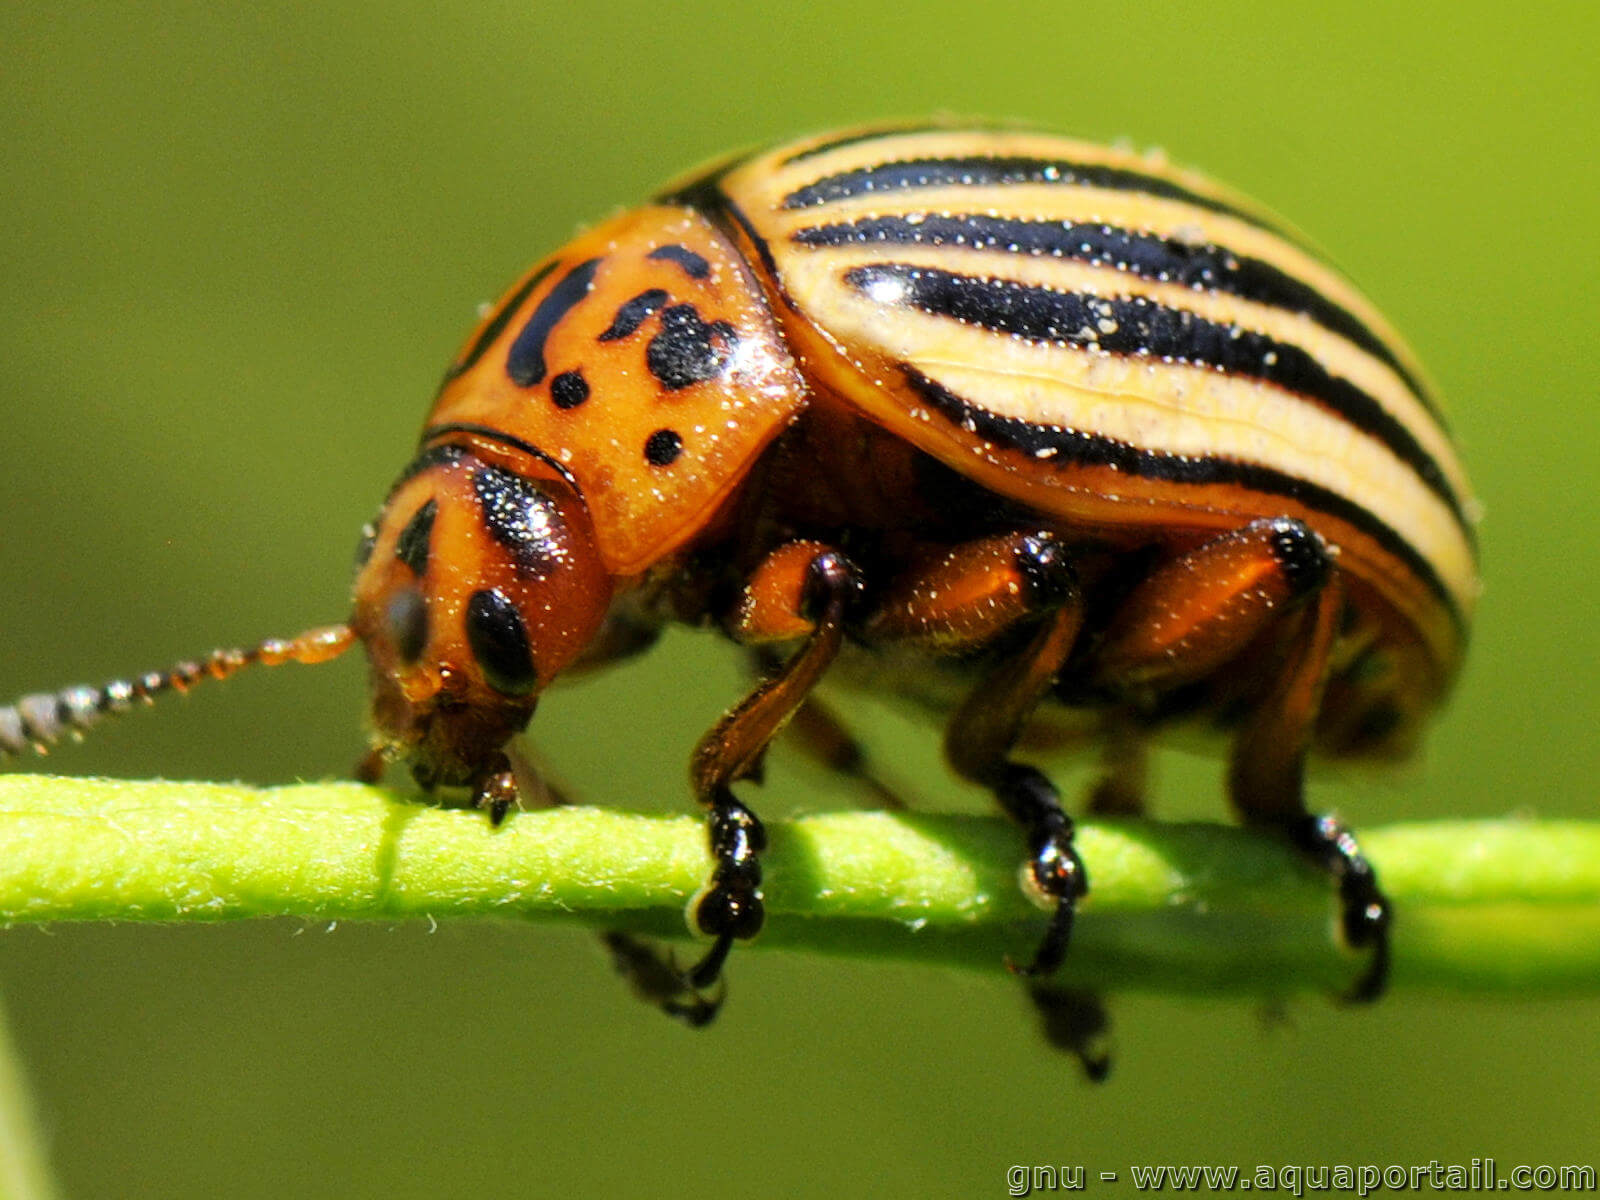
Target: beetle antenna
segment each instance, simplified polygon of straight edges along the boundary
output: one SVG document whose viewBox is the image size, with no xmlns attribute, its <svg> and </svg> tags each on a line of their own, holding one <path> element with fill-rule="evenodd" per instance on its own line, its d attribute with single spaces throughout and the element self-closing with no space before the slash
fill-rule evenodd
<svg viewBox="0 0 1600 1200">
<path fill-rule="evenodd" d="M 183 661 L 165 670 L 146 673 L 135 678 L 115 680 L 98 687 L 76 685 L 56 692 L 26 695 L 9 707 L 0 707 L 0 756 L 19 756 L 28 748 L 42 756 L 65 736 L 79 739 L 104 716 L 126 713 L 137 701 L 149 706 L 157 696 L 169 691 L 185 693 L 202 680 L 224 680 L 246 667 L 257 665 L 273 666 L 291 661 L 310 665 L 334 659 L 357 640 L 347 624 L 314 628 L 289 639 L 267 639 L 250 649 L 217 649 L 202 661 Z"/>
</svg>

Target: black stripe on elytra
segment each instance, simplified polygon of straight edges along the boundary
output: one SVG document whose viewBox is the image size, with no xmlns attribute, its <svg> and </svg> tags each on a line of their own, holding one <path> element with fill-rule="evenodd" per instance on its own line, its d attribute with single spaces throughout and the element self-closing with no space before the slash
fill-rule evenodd
<svg viewBox="0 0 1600 1200">
<path fill-rule="evenodd" d="M 395 557 L 419 577 L 426 573 L 428 565 L 431 535 L 437 512 L 436 499 L 430 498 L 410 519 L 397 538 L 395 549 Z"/>
<path fill-rule="evenodd" d="M 1233 485 L 1287 498 L 1355 527 L 1404 564 L 1444 606 L 1458 633 L 1464 635 L 1465 623 L 1455 600 L 1430 562 L 1390 526 L 1351 499 L 1307 480 L 1266 467 L 1229 459 L 1159 453 L 1094 434 L 999 415 L 970 402 L 909 365 L 901 364 L 901 371 L 914 392 L 950 422 L 994 444 L 1011 448 L 1039 463 L 1107 467 L 1124 474 L 1180 485 Z"/>
<path fill-rule="evenodd" d="M 680 244 L 669 244 L 657 248 L 647 255 L 648 259 L 672 262 L 680 267 L 692 278 L 698 280 L 707 278 L 710 271 L 710 264 L 704 257 L 687 247 Z"/>
<path fill-rule="evenodd" d="M 1241 327 L 1212 322 L 1188 310 L 1159 305 L 1143 297 L 1101 297 L 890 262 L 852 268 L 844 274 L 848 285 L 878 299 L 891 287 L 899 304 L 1034 342 L 1084 346 L 1119 355 L 1142 356 L 1210 367 L 1231 375 L 1260 380 L 1309 399 L 1380 441 L 1446 503 L 1469 539 L 1472 534 L 1461 504 L 1437 463 L 1406 428 L 1373 397 L 1344 378 L 1333 375 L 1302 348 Z"/>
<path fill-rule="evenodd" d="M 1287 236 L 1264 217 L 1159 176 L 1111 165 L 1029 156 L 972 155 L 951 157 L 933 157 L 874 164 L 826 176 L 787 194 L 779 204 L 785 210 L 810 208 L 867 194 L 948 186 L 979 187 L 1036 184 L 1089 187 L 1138 193 L 1187 203 L 1203 209 L 1231 216 Z"/>
<path fill-rule="evenodd" d="M 484 463 L 473 474 L 473 485 L 485 529 L 495 541 L 510 551 L 519 576 L 537 578 L 546 577 L 562 556 L 563 523 L 558 510 L 548 495 L 535 483 L 512 471 L 495 465 Z"/>
<path fill-rule="evenodd" d="M 878 128 L 841 135 L 794 153 L 784 158 L 779 165 L 786 166 L 831 152 L 835 150 L 866 142 L 899 136 L 945 130 L 945 128 L 934 124 L 914 124 L 901 127 Z"/>
<path fill-rule="evenodd" d="M 1433 413 L 1426 391 L 1382 340 L 1356 316 L 1303 281 L 1262 260 L 1239 254 L 1211 243 L 1197 243 L 1100 224 L 1028 220 L 979 214 L 927 214 L 876 217 L 800 229 L 790 236 L 793 242 L 813 248 L 863 244 L 952 246 L 1067 259 L 1110 267 L 1154 282 L 1170 282 L 1197 290 L 1214 290 L 1309 317 L 1312 321 L 1348 340 L 1389 367 Z"/>
<path fill-rule="evenodd" d="M 472 368 L 480 359 L 491 344 L 500 337 L 512 317 L 532 292 L 559 264 L 555 261 L 551 261 L 532 274 L 504 303 L 482 330 L 462 360 L 447 371 L 444 381 L 445 385 Z"/>
<path fill-rule="evenodd" d="M 639 327 L 669 299 L 669 292 L 660 288 L 653 288 L 636 295 L 620 306 L 608 328 L 598 336 L 597 341 L 608 342 L 625 338 L 636 332 Z"/>
<path fill-rule="evenodd" d="M 507 357 L 506 370 L 511 380 L 520 387 L 528 387 L 542 382 L 546 373 L 544 350 L 550 332 L 569 311 L 587 295 L 601 260 L 595 257 L 573 268 L 555 285 L 539 304 L 512 344 Z"/>
</svg>

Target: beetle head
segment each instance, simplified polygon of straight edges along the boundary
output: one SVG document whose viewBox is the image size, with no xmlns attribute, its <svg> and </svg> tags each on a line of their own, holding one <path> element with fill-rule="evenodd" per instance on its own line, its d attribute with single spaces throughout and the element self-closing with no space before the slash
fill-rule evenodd
<svg viewBox="0 0 1600 1200">
<path fill-rule="evenodd" d="M 482 775 L 509 738 L 527 725 L 541 690 L 583 651 L 601 625 L 612 595 L 612 581 L 601 559 L 584 502 L 562 471 L 541 457 L 471 436 L 428 445 L 403 473 L 363 542 L 351 626 L 366 648 L 371 665 L 373 742 L 384 757 L 406 759 L 420 785 L 469 785 Z"/>
</svg>

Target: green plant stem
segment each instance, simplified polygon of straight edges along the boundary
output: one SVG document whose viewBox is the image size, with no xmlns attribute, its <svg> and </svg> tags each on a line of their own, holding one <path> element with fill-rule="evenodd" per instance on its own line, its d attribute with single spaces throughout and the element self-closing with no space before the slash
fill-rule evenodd
<svg viewBox="0 0 1600 1200">
<path fill-rule="evenodd" d="M 693 816 L 647 816 L 591 807 L 516 813 L 497 830 L 479 813 L 426 807 L 377 788 L 332 783 L 276 788 L 11 776 L 0 778 L 0 919 L 11 923 L 89 920 L 206 921 L 275 916 L 328 920 L 487 916 L 551 919 L 672 937 L 685 936 L 683 908 L 708 871 L 703 825 Z M 1330 883 L 1276 840 L 1224 825 L 1086 822 L 1078 841 L 1093 882 L 1061 981 L 1106 990 L 1267 994 L 1344 989 L 1360 972 L 1361 960 L 1340 945 Z M 1019 835 L 1001 820 L 947 815 L 830 813 L 771 823 L 766 868 L 767 929 L 754 945 L 882 958 L 918 959 L 999 971 L 1003 955 L 1026 956 L 1043 919 L 1018 888 Z M 1418 824 L 1366 830 L 1362 841 L 1396 907 L 1394 987 L 1525 992 L 1600 991 L 1600 822 L 1510 820 Z"/>
<path fill-rule="evenodd" d="M 22 1063 L 16 1053 L 4 1015 L 0 1011 L 0 1200 L 52 1200 L 57 1194 L 47 1165 L 43 1139 L 39 1133 Z"/>
</svg>

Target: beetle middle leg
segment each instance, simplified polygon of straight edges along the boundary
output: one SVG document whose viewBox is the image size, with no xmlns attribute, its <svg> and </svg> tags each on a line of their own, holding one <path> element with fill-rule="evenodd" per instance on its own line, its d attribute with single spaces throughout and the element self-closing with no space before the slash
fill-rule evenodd
<svg viewBox="0 0 1600 1200">
<path fill-rule="evenodd" d="M 1032 881 L 1053 909 L 1051 921 L 1031 964 L 1012 968 L 1022 975 L 1046 975 L 1060 965 L 1070 934 L 1076 903 L 1087 890 L 1087 873 L 1073 846 L 1073 824 L 1061 806 L 1056 789 L 1042 772 L 1009 757 L 1022 727 L 1071 654 L 1085 613 L 1075 576 L 1060 543 L 1049 532 L 1020 532 L 987 538 L 931 553 L 895 581 L 864 628 L 868 641 L 907 641 L 952 654 L 974 650 L 1030 623 L 1038 628 L 1023 650 L 1006 655 L 954 715 L 946 731 L 945 753 L 958 774 L 991 790 L 1004 811 L 1027 830 Z"/>
<path fill-rule="evenodd" d="M 1334 818 L 1309 815 L 1304 804 L 1304 766 L 1321 701 L 1343 602 L 1343 587 L 1323 540 L 1301 521 L 1283 518 L 1259 520 L 1205 543 L 1154 571 L 1128 595 L 1109 625 L 1096 652 L 1094 668 L 1099 685 L 1136 697 L 1202 679 L 1265 638 L 1275 637 L 1278 656 L 1270 681 L 1253 697 L 1234 744 L 1229 773 L 1231 801 L 1247 822 L 1278 830 L 1338 881 L 1346 940 L 1355 948 L 1371 948 L 1369 966 L 1351 996 L 1369 1000 L 1381 993 L 1387 973 L 1389 906 L 1350 831 Z"/>
</svg>

